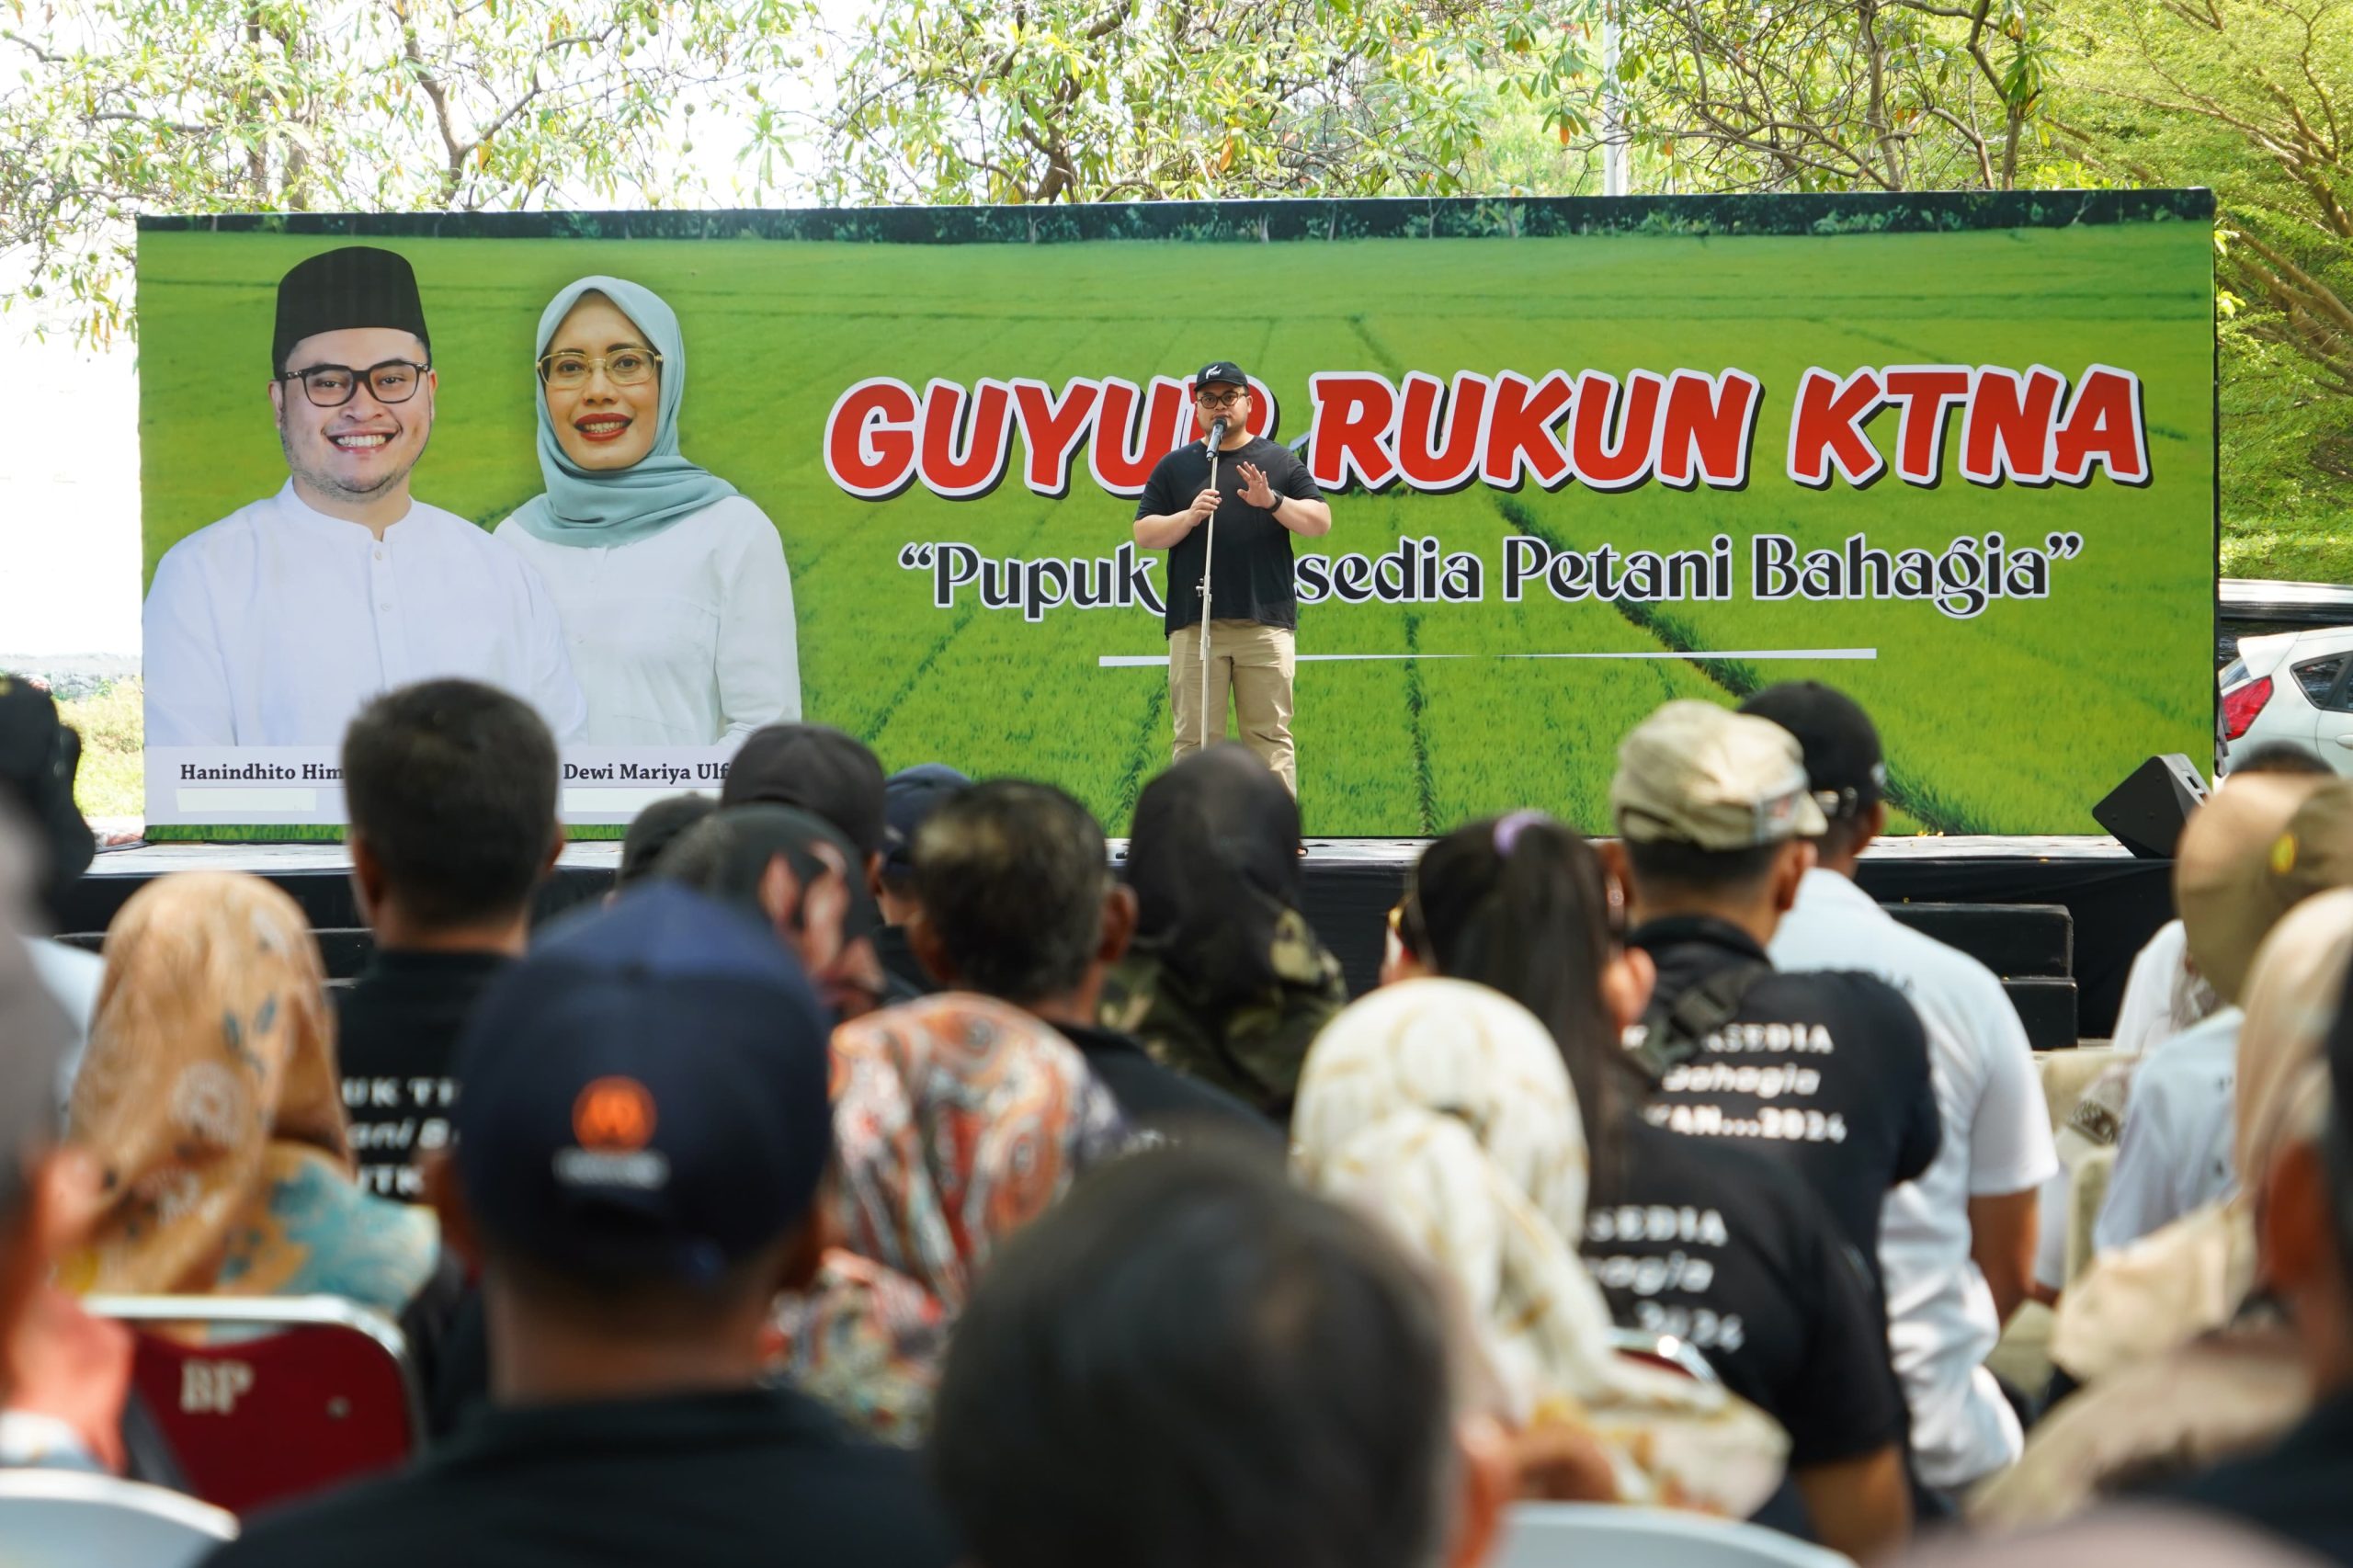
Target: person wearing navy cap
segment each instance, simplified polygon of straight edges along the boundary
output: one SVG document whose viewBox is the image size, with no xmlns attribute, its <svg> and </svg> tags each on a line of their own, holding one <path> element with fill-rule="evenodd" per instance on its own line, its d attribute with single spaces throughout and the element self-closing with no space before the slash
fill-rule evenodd
<svg viewBox="0 0 2353 1568">
<path fill-rule="evenodd" d="M 1229 359 L 1207 363 L 1193 378 L 1197 421 L 1205 432 L 1225 429 L 1213 455 L 1206 436 L 1170 453 L 1156 464 L 1138 502 L 1132 534 L 1140 548 L 1168 551 L 1168 582 L 1163 622 L 1168 640 L 1175 762 L 1225 737 L 1229 693 L 1243 741 L 1297 794 L 1297 772 L 1291 730 L 1297 609 L 1291 538 L 1320 538 L 1331 530 L 1332 514 L 1298 455 L 1251 428 L 1255 395 L 1246 372 Z M 1205 576 L 1208 581 L 1210 663 L 1207 712 L 1203 712 L 1201 657 Z"/>
<path fill-rule="evenodd" d="M 426 1180 L 449 1242 L 478 1265 L 490 1346 L 491 1400 L 410 1471 L 263 1518 L 210 1560 L 218 1568 L 335 1562 L 344 1568 L 409 1568 L 438 1562 L 518 1562 L 583 1568 L 657 1562 L 682 1568 L 795 1561 L 946 1568 L 957 1552 L 909 1455 L 859 1444 L 807 1396 L 760 1383 L 773 1298 L 809 1282 L 825 1242 L 813 1210 L 833 1149 L 826 1017 L 793 960 L 756 921 L 705 895 L 658 879 L 554 929 L 486 991 L 463 1042 L 455 1153 L 434 1162 Z"/>
<path fill-rule="evenodd" d="M 561 742 L 579 733 L 587 713 L 553 601 L 534 569 L 469 520 L 412 498 L 411 475 L 430 437 L 438 390 L 430 341 L 414 270 L 402 256 L 374 246 L 346 245 L 303 259 L 279 280 L 267 397 L 290 477 L 278 491 L 179 540 L 158 561 L 142 612 L 146 744 L 150 747 L 335 746 L 356 711 L 378 692 L 435 676 L 461 676 L 491 683 L 530 702 Z"/>
<path fill-rule="evenodd" d="M 884 799 L 889 841 L 874 881 L 878 906 L 883 924 L 874 938 L 877 954 L 894 984 L 893 1001 L 934 993 L 938 988 L 915 954 L 905 928 L 919 911 L 912 846 L 918 829 L 937 807 L 972 787 L 972 780 L 960 770 L 941 763 L 924 763 L 902 769 L 886 780 Z"/>
</svg>

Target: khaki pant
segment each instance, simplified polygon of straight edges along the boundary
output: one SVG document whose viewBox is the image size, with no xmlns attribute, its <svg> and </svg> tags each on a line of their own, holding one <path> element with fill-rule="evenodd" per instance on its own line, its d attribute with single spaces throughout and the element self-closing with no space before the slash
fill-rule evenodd
<svg viewBox="0 0 2353 1568">
<path fill-rule="evenodd" d="M 1212 715 L 1209 737 L 1212 743 L 1226 739 L 1229 695 L 1242 740 L 1297 795 L 1297 777 L 1291 732 L 1295 639 L 1293 631 L 1241 619 L 1218 619 L 1211 623 L 1209 695 Z M 1172 760 L 1178 761 L 1202 748 L 1200 632 L 1198 625 L 1180 629 L 1169 636 L 1171 698 L 1175 740 Z"/>
</svg>

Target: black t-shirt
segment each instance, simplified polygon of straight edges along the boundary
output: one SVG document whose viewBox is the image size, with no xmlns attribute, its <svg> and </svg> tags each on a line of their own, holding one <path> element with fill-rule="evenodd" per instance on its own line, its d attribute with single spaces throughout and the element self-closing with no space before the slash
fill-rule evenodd
<svg viewBox="0 0 2353 1568">
<path fill-rule="evenodd" d="M 350 986 L 335 989 L 342 1091 L 362 1189 L 407 1201 L 423 1201 L 422 1187 L 411 1160 L 417 1152 L 445 1145 L 457 1090 L 452 1073 L 458 1040 L 481 992 L 509 960 L 506 955 L 488 952 L 379 950 Z"/>
<path fill-rule="evenodd" d="M 1290 532 L 1269 512 L 1244 502 L 1238 463 L 1247 461 L 1261 469 L 1276 495 L 1316 501 L 1321 495 L 1306 468 L 1290 450 L 1266 437 L 1255 437 L 1242 447 L 1217 454 L 1216 475 L 1222 499 L 1212 519 L 1216 530 L 1212 615 L 1215 619 L 1245 619 L 1272 627 L 1296 629 L 1297 608 Z M 1195 440 L 1162 458 L 1149 477 L 1135 517 L 1164 516 L 1187 509 L 1211 479 L 1205 441 Z M 1200 585 L 1210 525 L 1197 526 L 1169 549 L 1164 628 L 1169 633 L 1200 621 Z"/>
<path fill-rule="evenodd" d="M 1265 1143 L 1279 1148 L 1282 1137 L 1275 1125 L 1245 1102 L 1221 1089 L 1156 1062 L 1134 1038 L 1110 1028 L 1056 1022 L 1052 1027 L 1077 1047 L 1093 1074 L 1111 1096 L 1131 1127 L 1169 1137 L 1180 1136 L 1187 1129 L 1229 1135 L 1246 1146 Z"/>
<path fill-rule="evenodd" d="M 2161 1488 L 2149 1500 L 2174 1502 L 2205 1509 L 2291 1542 L 2322 1561 L 2353 1567 L 2353 1508 L 2347 1506 L 2347 1477 L 2353 1474 L 2353 1393 L 2340 1392 L 2320 1403 L 2272 1449 L 2229 1462 L 2188 1481 Z"/>
<path fill-rule="evenodd" d="M 1618 1324 L 1683 1339 L 1703 1353 L 1730 1389 L 1777 1419 L 1790 1433 L 1793 1468 L 1854 1460 L 1904 1440 L 1909 1425 L 1903 1393 L 1892 1369 L 1879 1291 L 1816 1197 L 1790 1171 L 1744 1148 L 1673 1135 L 1629 1116 L 1611 1169 L 1596 1168 L 1583 1255 Z"/>
<path fill-rule="evenodd" d="M 1813 1188 L 1878 1279 L 1877 1253 L 1882 1199 L 1889 1189 L 1921 1175 L 1935 1157 L 1941 1135 L 1923 1025 L 1903 994 L 1873 976 L 1846 972 L 1766 973 L 1749 987 L 1733 1018 L 1693 1059 L 1669 1072 L 1643 1111 L 1653 1124 L 1681 1134 L 1735 1142 L 1789 1165 Z M 1767 961 L 1764 949 L 1729 922 L 1705 917 L 1673 917 L 1646 923 L 1628 938 L 1651 955 L 1658 969 L 1656 998 L 1672 999 L 1726 966 Z"/>
<path fill-rule="evenodd" d="M 948 1568 L 959 1556 L 948 1526 L 927 1494 L 913 1455 L 858 1442 L 821 1405 L 790 1390 L 751 1390 L 517 1409 L 481 1409 L 408 1471 L 261 1516 L 206 1561 L 210 1568 L 456 1568 L 497 1564 L 501 1568 L 771 1568 L 779 1562 L 856 1563 L 875 1568 Z"/>
<path fill-rule="evenodd" d="M 886 924 L 876 928 L 870 939 L 887 979 L 886 1006 L 937 994 L 940 989 L 915 955 L 904 926 Z"/>
</svg>

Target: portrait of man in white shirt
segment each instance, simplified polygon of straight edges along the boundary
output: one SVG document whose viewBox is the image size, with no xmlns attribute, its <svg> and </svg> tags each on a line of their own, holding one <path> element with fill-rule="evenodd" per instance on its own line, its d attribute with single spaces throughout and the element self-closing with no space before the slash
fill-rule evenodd
<svg viewBox="0 0 2353 1568">
<path fill-rule="evenodd" d="M 560 740 L 577 733 L 586 714 L 552 601 L 532 568 L 466 519 L 413 498 L 410 477 L 430 438 L 438 381 L 415 276 L 403 256 L 373 246 L 344 246 L 303 260 L 280 279 L 267 396 L 290 476 L 282 488 L 178 540 L 158 562 L 143 610 L 148 745 L 335 746 L 357 709 L 380 691 L 436 676 L 460 676 L 499 686 L 531 702 Z"/>
</svg>

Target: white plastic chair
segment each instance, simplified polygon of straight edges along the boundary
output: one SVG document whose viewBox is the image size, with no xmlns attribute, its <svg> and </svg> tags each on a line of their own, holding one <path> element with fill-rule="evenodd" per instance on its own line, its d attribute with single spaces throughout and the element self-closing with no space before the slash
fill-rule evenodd
<svg viewBox="0 0 2353 1568">
<path fill-rule="evenodd" d="M 159 1487 L 85 1472 L 39 1469 L 0 1470 L 0 1568 L 188 1568 L 216 1546 L 239 1533 L 235 1517 L 224 1510 Z"/>
<path fill-rule="evenodd" d="M 1758 1527 L 1673 1511 L 1609 1505 L 1571 1504 L 1519 1504 L 1511 1508 L 1502 1549 L 1493 1561 L 1493 1568 L 1852 1568 L 1845 1556 Z"/>
</svg>

